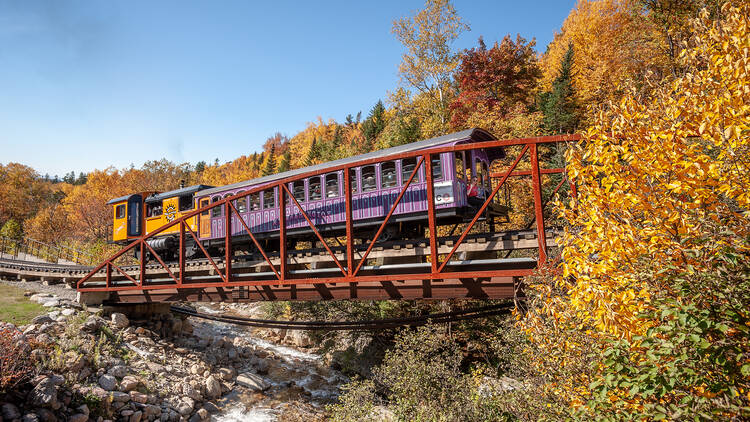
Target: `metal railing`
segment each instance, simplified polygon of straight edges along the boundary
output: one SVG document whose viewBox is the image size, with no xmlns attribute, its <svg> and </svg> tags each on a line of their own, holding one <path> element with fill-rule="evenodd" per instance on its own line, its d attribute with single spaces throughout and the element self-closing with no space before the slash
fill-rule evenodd
<svg viewBox="0 0 750 422">
<path fill-rule="evenodd" d="M 63 245 L 53 245 L 30 238 L 15 239 L 3 236 L 0 236 L 0 258 L 61 264 L 93 265 L 96 262 L 95 257 L 85 252 Z"/>
<path fill-rule="evenodd" d="M 533 273 L 533 269 L 522 267 L 516 268 L 472 271 L 450 271 L 447 265 L 496 195 L 510 177 L 531 176 L 534 214 L 538 244 L 536 261 L 539 266 L 546 265 L 548 260 L 544 213 L 545 202 L 542 197 L 542 176 L 563 173 L 563 169 L 541 169 L 538 156 L 538 147 L 543 144 L 569 143 L 580 140 L 580 135 L 558 135 L 539 137 L 478 142 L 397 153 L 309 171 L 240 192 L 188 213 L 134 241 L 97 266 L 77 284 L 78 291 L 141 291 L 171 288 L 175 289 L 231 288 L 240 286 L 313 285 L 325 288 L 325 284 L 347 283 L 351 285 L 351 298 L 356 298 L 357 282 L 390 283 L 417 280 L 429 287 L 431 282 L 440 282 L 450 279 L 464 280 L 497 277 L 522 277 Z M 510 166 L 498 174 L 499 180 L 462 232 L 458 240 L 447 255 L 439 256 L 431 158 L 436 154 L 497 147 L 517 147 L 521 148 Z M 429 269 L 424 272 L 393 273 L 385 275 L 360 275 L 365 262 L 421 166 L 425 168 L 428 209 L 426 213 L 429 231 Z M 396 159 L 412 158 L 418 161 L 410 176 L 401 189 L 364 253 L 355 259 L 351 180 L 350 175 L 355 167 Z M 337 258 L 306 211 L 289 190 L 288 184 L 297 180 L 343 169 L 346 217 L 346 234 L 345 257 L 342 261 Z M 331 257 L 331 261 L 341 273 L 324 277 L 296 277 L 288 269 L 286 222 L 288 212 L 300 214 L 307 223 L 313 240 L 317 238 Z M 233 218 L 232 214 L 240 216 L 234 201 L 267 189 L 275 189 L 279 194 L 279 265 L 274 265 L 246 222 L 241 217 Z M 232 227 L 238 223 L 270 267 L 269 277 L 259 280 L 250 280 L 232 272 L 233 244 Z M 216 261 L 199 240 L 197 234 L 190 227 L 187 220 L 216 207 L 224 208 L 224 238 L 223 269 L 219 268 Z M 217 279 L 213 281 L 192 281 L 185 277 L 186 252 L 186 239 L 192 239 L 214 270 Z M 179 246 L 177 271 L 173 271 L 147 241 L 171 228 L 178 228 Z M 146 253 L 151 254 L 168 276 L 169 282 L 152 282 L 146 277 Z M 139 254 L 139 274 L 130 275 L 114 262 L 119 258 L 136 250 Z M 104 272 L 105 282 L 89 284 L 89 280 L 100 272 Z M 526 171 L 516 170 L 522 160 L 528 162 L 530 169 Z M 113 274 L 123 279 L 113 284 Z M 556 193 L 566 179 L 555 188 Z M 575 196 L 575 187 L 571 185 L 571 191 Z"/>
</svg>

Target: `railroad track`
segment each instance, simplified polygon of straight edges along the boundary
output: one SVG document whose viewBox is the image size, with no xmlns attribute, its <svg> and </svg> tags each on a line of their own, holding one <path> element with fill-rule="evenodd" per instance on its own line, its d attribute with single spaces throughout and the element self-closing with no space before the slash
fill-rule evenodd
<svg viewBox="0 0 750 422">
<path fill-rule="evenodd" d="M 536 230 L 517 230 L 505 232 L 469 235 L 459 247 L 447 270 L 487 270 L 510 267 L 534 268 L 536 261 L 529 258 L 498 259 L 494 252 L 536 248 L 538 244 Z M 362 267 L 360 273 L 364 275 L 386 274 L 391 270 L 422 272 L 431 265 L 424 258 L 430 255 L 429 238 L 412 240 L 400 240 L 378 243 L 368 255 L 368 264 Z M 94 268 L 87 266 L 28 262 L 0 259 L 0 276 L 16 280 L 34 280 L 49 284 L 63 283 L 72 288 Z M 340 271 L 325 248 L 312 248 L 301 250 L 290 250 L 287 255 L 287 267 L 290 274 L 297 277 L 331 277 Z M 257 254 L 235 255 L 232 261 L 232 277 L 244 281 L 271 279 L 275 276 L 267 262 Z M 189 260 L 185 264 L 185 280 L 189 282 L 210 282 L 221 278 L 216 270 L 223 271 L 225 267 L 223 258 L 212 258 L 216 267 L 206 258 Z M 172 283 L 173 279 L 159 262 L 155 260 L 145 265 L 145 278 L 150 283 Z M 231 294 L 240 299 L 264 298 L 274 296 L 264 285 L 263 289 L 233 289 Z M 438 254 L 448 254 L 460 236 L 446 236 L 438 239 Z M 128 277 L 112 269 L 110 286 L 126 285 L 130 283 Z M 87 286 L 105 286 L 106 272 L 102 269 L 87 281 Z M 138 279 L 140 275 L 140 265 L 121 265 L 121 269 L 131 278 Z M 546 230 L 547 246 L 556 246 L 555 240 L 562 232 L 558 229 Z M 345 246 L 330 247 L 342 265 L 346 265 Z M 355 245 L 355 260 L 359 259 L 367 248 L 366 244 Z M 278 266 L 280 262 L 279 253 L 267 254 L 272 265 Z M 173 274 L 178 274 L 179 262 L 167 262 L 167 266 Z M 298 295 L 290 288 L 287 297 L 294 298 Z M 330 298 L 337 298 L 332 292 Z"/>
</svg>

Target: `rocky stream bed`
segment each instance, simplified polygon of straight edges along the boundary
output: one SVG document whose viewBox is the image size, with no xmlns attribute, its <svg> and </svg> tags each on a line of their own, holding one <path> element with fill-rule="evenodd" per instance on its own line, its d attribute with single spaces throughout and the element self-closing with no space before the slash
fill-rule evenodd
<svg viewBox="0 0 750 422">
<path fill-rule="evenodd" d="M 129 320 L 124 314 L 116 313 L 106 316 L 91 309 L 84 309 L 66 295 L 47 290 L 43 293 L 29 293 L 30 299 L 39 302 L 50 311 L 35 318 L 30 325 L 11 327 L 16 344 L 44 365 L 31 380 L 0 397 L 0 422 L 113 421 L 139 422 L 144 421 L 316 421 L 325 418 L 325 405 L 335 400 L 342 384 L 348 379 L 309 349 L 311 341 L 304 333 L 260 330 L 190 317 L 186 318 L 169 314 L 155 315 L 146 320 Z M 207 304 L 197 307 L 200 312 L 230 312 L 236 315 L 257 316 L 257 308 L 247 305 Z M 25 289 L 32 290 L 29 282 Z"/>
</svg>

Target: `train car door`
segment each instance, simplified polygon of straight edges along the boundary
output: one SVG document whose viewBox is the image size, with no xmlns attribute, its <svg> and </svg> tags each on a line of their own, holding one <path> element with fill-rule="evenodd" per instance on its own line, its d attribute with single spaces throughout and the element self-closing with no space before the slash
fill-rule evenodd
<svg viewBox="0 0 750 422">
<path fill-rule="evenodd" d="M 133 237 L 140 236 L 142 231 L 142 214 L 141 210 L 143 205 L 143 200 L 141 194 L 136 194 L 128 198 L 127 217 L 127 233 L 128 237 Z"/>
</svg>

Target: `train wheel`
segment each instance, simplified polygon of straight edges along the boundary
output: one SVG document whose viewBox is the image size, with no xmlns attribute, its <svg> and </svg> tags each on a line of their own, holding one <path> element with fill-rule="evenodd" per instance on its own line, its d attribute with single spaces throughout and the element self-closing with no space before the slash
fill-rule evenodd
<svg viewBox="0 0 750 422">
<path fill-rule="evenodd" d="M 386 242 L 398 239 L 400 234 L 399 226 L 396 224 L 390 224 L 392 225 L 387 225 L 381 234 L 378 240 L 380 242 Z"/>
</svg>

